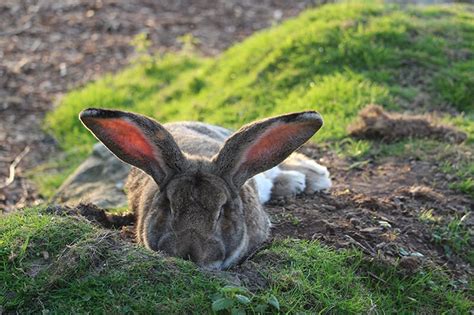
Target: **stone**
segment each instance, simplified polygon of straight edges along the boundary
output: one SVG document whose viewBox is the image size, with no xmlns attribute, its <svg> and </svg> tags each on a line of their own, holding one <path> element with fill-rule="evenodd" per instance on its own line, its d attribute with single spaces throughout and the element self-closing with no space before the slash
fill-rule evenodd
<svg viewBox="0 0 474 315">
<path fill-rule="evenodd" d="M 73 174 L 69 176 L 61 186 L 53 197 L 52 202 L 58 203 L 70 206 L 75 206 L 80 203 L 90 203 L 102 208 L 114 208 L 125 207 L 127 204 L 127 199 L 123 187 L 131 166 L 121 161 L 114 155 L 101 143 L 97 143 L 94 147 L 92 153 L 77 169 Z"/>
</svg>

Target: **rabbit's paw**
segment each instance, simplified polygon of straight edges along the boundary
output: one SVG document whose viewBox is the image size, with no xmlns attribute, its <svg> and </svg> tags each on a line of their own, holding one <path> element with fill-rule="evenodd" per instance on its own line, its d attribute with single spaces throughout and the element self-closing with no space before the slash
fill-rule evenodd
<svg viewBox="0 0 474 315">
<path fill-rule="evenodd" d="M 302 169 L 300 169 L 306 176 L 306 184 L 305 193 L 310 194 L 320 191 L 324 191 L 329 189 L 332 185 L 332 180 L 331 182 L 330 174 L 326 167 L 321 165 L 314 161 L 309 159 L 301 162 Z"/>
<path fill-rule="evenodd" d="M 274 196 L 293 196 L 301 193 L 305 190 L 306 186 L 306 175 L 301 172 L 297 171 L 289 170 L 288 171 L 284 170 L 279 175 L 275 177 L 273 185 L 272 194 Z"/>
</svg>

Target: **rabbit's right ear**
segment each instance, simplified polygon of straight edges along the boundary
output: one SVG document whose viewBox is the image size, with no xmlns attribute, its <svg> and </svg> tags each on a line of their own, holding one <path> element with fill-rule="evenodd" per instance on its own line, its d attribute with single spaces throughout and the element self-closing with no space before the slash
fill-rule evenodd
<svg viewBox="0 0 474 315">
<path fill-rule="evenodd" d="M 127 163 L 137 167 L 149 174 L 162 187 L 174 174 L 183 170 L 187 167 L 187 161 L 170 133 L 161 125 L 157 122 L 144 116 L 132 113 L 121 111 L 89 108 L 80 113 L 79 117 L 82 122 L 94 135 L 99 140 L 113 153 L 120 159 Z"/>
<path fill-rule="evenodd" d="M 293 113 L 261 120 L 245 126 L 229 137 L 217 155 L 213 158 L 218 174 L 237 189 L 247 180 L 253 176 L 277 165 L 287 158 L 291 153 L 297 149 L 308 140 L 321 128 L 323 121 L 321 117 L 317 112 L 311 111 Z"/>
</svg>

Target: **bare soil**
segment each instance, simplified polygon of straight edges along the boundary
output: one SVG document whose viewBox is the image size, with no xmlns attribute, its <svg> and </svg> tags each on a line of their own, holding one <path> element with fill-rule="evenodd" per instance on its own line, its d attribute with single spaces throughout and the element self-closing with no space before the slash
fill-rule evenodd
<svg viewBox="0 0 474 315">
<path fill-rule="evenodd" d="M 438 224 L 467 215 L 474 207 L 474 200 L 466 195 L 450 190 L 448 186 L 453 177 L 440 171 L 441 162 L 389 158 L 374 160 L 362 166 L 358 166 L 318 148 L 307 146 L 302 150 L 305 154 L 318 160 L 322 157 L 324 163 L 329 166 L 334 185 L 329 194 L 317 194 L 310 196 L 301 196 L 291 200 L 274 201 L 266 207 L 274 221 L 273 234 L 275 238 L 295 237 L 304 239 L 319 240 L 336 248 L 347 247 L 356 247 L 371 257 L 391 263 L 399 263 L 401 267 L 413 271 L 423 264 L 434 264 L 446 269 L 459 279 L 470 280 L 474 274 L 474 269 L 464 258 L 454 253 L 447 253 L 442 243 L 435 242 L 433 236 L 435 222 L 423 218 L 423 214 L 429 212 L 434 220 L 440 220 Z M 466 228 L 472 230 L 474 226 L 474 217 L 468 215 L 464 222 Z M 471 250 L 474 244 L 471 237 Z"/>
<path fill-rule="evenodd" d="M 64 93 L 106 73 L 118 71 L 128 63 L 134 51 L 130 44 L 136 34 L 147 33 L 154 49 L 179 49 L 181 45 L 178 39 L 181 35 L 192 34 L 198 41 L 198 48 L 205 54 L 215 54 L 256 31 L 296 15 L 305 8 L 325 1 L 323 0 L 297 0 L 293 1 L 273 0 L 256 1 L 228 0 L 138 0 L 134 1 L 120 0 L 1 0 L 0 5 L 0 213 L 43 202 L 26 175 L 29 170 L 57 152 L 57 143 L 40 129 L 45 114 Z M 10 174 L 14 174 L 14 180 L 3 188 Z"/>
</svg>

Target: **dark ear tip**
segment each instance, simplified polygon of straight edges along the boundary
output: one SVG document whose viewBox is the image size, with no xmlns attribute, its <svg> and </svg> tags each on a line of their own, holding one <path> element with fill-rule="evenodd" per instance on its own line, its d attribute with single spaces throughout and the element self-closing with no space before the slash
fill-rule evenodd
<svg viewBox="0 0 474 315">
<path fill-rule="evenodd" d="M 96 108 L 89 108 L 82 110 L 79 114 L 80 121 L 88 118 L 101 117 L 102 115 L 103 110 Z"/>
<path fill-rule="evenodd" d="M 301 114 L 301 119 L 303 119 L 305 121 L 313 122 L 318 125 L 321 126 L 323 125 L 323 119 L 321 115 L 318 112 L 314 111 L 307 111 L 302 113 Z"/>
<path fill-rule="evenodd" d="M 79 117 L 81 121 L 88 120 L 86 119 L 93 118 L 100 118 L 104 119 L 109 118 L 120 118 L 127 114 L 126 113 L 121 111 L 96 108 L 88 108 L 80 112 Z"/>
</svg>

